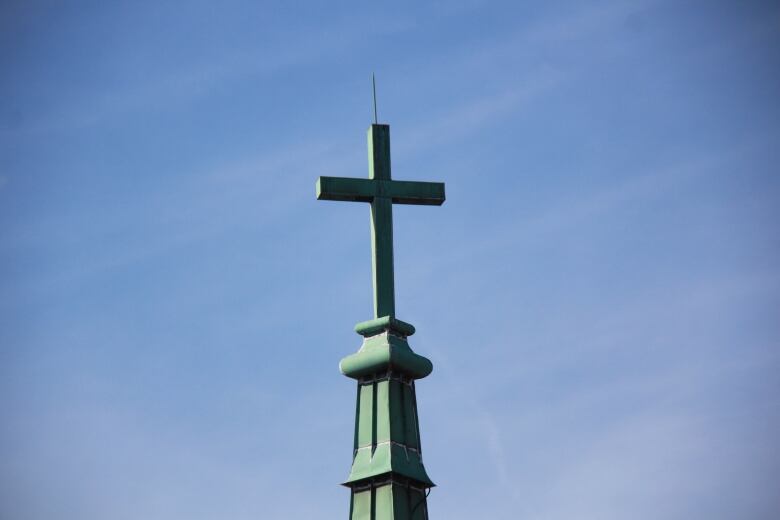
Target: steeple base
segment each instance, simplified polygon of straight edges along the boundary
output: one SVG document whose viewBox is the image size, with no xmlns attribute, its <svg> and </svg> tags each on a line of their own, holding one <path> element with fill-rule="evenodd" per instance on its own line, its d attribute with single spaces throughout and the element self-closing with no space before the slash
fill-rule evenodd
<svg viewBox="0 0 780 520">
<path fill-rule="evenodd" d="M 407 343 L 407 337 L 414 333 L 414 327 L 389 316 L 358 324 L 355 330 L 365 338 L 358 352 L 343 359 L 340 364 L 341 372 L 357 381 L 356 419 L 353 458 L 350 474 L 344 485 L 351 488 L 351 520 L 428 520 L 426 496 L 427 490 L 435 485 L 428 476 L 423 464 L 418 421 L 415 381 L 431 374 L 432 364 L 428 359 L 413 352 Z"/>
<path fill-rule="evenodd" d="M 406 480 L 400 480 L 389 477 L 375 479 L 358 486 L 353 486 L 352 491 L 350 514 L 350 520 L 428 520 L 427 499 L 426 489 L 416 486 L 414 482 Z"/>
</svg>

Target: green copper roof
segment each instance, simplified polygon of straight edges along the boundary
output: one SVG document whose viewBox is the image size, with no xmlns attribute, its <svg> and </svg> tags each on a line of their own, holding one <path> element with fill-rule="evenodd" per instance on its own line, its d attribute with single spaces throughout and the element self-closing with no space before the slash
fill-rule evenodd
<svg viewBox="0 0 780 520">
<path fill-rule="evenodd" d="M 357 379 L 364 376 L 391 371 L 401 373 L 410 378 L 417 379 L 423 378 L 430 374 L 433 368 L 432 364 L 428 359 L 413 352 L 405 339 L 386 332 L 365 338 L 363 344 L 357 353 L 348 356 L 342 360 L 339 366 L 342 373 L 349 377 Z"/>
</svg>

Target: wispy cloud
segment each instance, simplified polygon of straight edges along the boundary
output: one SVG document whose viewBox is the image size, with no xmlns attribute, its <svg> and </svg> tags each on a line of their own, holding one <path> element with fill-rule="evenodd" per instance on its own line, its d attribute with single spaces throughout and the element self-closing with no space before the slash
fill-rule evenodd
<svg viewBox="0 0 780 520">
<path fill-rule="evenodd" d="M 472 241 L 469 248 L 461 248 L 455 251 L 435 252 L 429 257 L 430 262 L 417 262 L 412 276 L 430 276 L 428 269 L 477 257 L 515 247 L 519 242 L 528 243 L 540 240 L 546 240 L 614 212 L 640 201 L 646 201 L 686 187 L 705 178 L 729 174 L 729 168 L 750 156 L 771 146 L 771 140 L 767 138 L 757 138 L 749 143 L 735 143 L 732 147 L 703 152 L 680 161 L 652 168 L 640 167 L 634 172 L 624 172 L 619 176 L 608 176 L 603 184 L 594 186 L 584 193 L 578 189 L 567 193 L 562 190 L 553 205 L 523 219 L 494 222 L 489 229 L 483 229 Z"/>
<path fill-rule="evenodd" d="M 252 222 L 255 228 L 273 229 L 290 213 L 296 212 L 302 198 L 309 200 L 314 198 L 314 182 L 318 173 L 338 172 L 347 173 L 363 160 L 354 158 L 361 151 L 343 150 L 339 144 L 327 140 L 302 143 L 202 169 L 187 176 L 172 176 L 170 182 L 160 183 L 155 191 L 142 199 L 134 199 L 128 204 L 106 210 L 110 217 L 90 224 L 87 229 L 77 218 L 70 223 L 67 216 L 59 215 L 24 222 L 13 246 L 22 249 L 33 247 L 45 250 L 56 245 L 58 267 L 46 275 L 39 273 L 25 288 L 25 298 L 33 298 L 51 291 L 54 287 L 76 283 L 135 264 L 155 259 L 193 243 L 220 236 L 228 230 Z M 80 254 L 75 254 L 71 263 L 66 252 L 89 251 L 86 259 Z M 320 171 L 311 171 L 310 164 L 317 164 Z M 53 242 L 51 234 L 58 231 L 59 238 Z"/>
<path fill-rule="evenodd" d="M 767 490 L 752 487 L 764 479 L 774 477 L 777 469 L 773 463 L 761 463 L 756 459 L 766 455 L 769 439 L 743 437 L 739 427 L 724 431 L 722 422 L 706 416 L 655 409 L 641 411 L 608 429 L 595 441 L 585 445 L 577 457 L 563 463 L 557 476 L 547 485 L 529 517 L 553 520 L 576 517 L 589 519 L 658 518 L 680 519 L 706 515 L 710 518 L 732 518 L 734 514 L 768 519 L 779 512 L 778 506 L 773 507 L 758 498 Z M 715 508 L 711 505 L 713 497 L 724 493 L 732 497 L 732 509 Z"/>
<path fill-rule="evenodd" d="M 559 17 L 541 20 L 524 32 L 524 38 L 529 42 L 544 44 L 570 42 L 582 39 L 605 31 L 614 30 L 615 26 L 626 24 L 632 16 L 639 14 L 663 2 L 656 0 L 644 0 L 631 2 L 604 2 L 593 4 L 583 4 L 565 15 Z"/>
<path fill-rule="evenodd" d="M 274 42 L 252 50 L 232 50 L 180 68 L 109 90 L 95 90 L 78 102 L 60 106 L 26 120 L 19 119 L 10 127 L 0 128 L 0 135 L 10 138 L 37 136 L 41 134 L 71 132 L 94 126 L 108 120 L 125 116 L 130 113 L 145 110 L 157 111 L 181 106 L 205 96 L 218 87 L 260 76 L 269 77 L 284 70 L 297 69 L 342 53 L 370 34 L 374 37 L 405 31 L 412 27 L 412 21 L 400 16 L 393 19 L 386 18 L 380 27 L 373 27 L 363 15 L 355 16 L 332 22 L 326 27 L 318 26 L 302 30 L 302 37 L 294 38 L 288 33 L 279 34 Z"/>
<path fill-rule="evenodd" d="M 696 289 L 678 287 L 678 293 L 643 301 L 639 307 L 613 312 L 606 324 L 560 318 L 561 328 L 550 332 L 550 344 L 540 351 L 527 349 L 530 331 L 519 333 L 510 327 L 482 330 L 479 352 L 487 367 L 470 367 L 471 377 L 449 377 L 464 372 L 463 364 L 452 361 L 474 353 L 474 344 L 460 345 L 457 333 L 441 339 L 447 348 L 435 348 L 432 356 L 437 366 L 438 390 L 445 398 L 443 415 L 454 414 L 473 426 L 451 435 L 447 450 L 460 450 L 490 460 L 492 472 L 485 479 L 487 487 L 501 485 L 504 502 L 490 513 L 508 519 L 508 508 L 530 518 L 556 520 L 578 516 L 597 519 L 656 518 L 659 513 L 672 519 L 708 514 L 714 518 L 731 518 L 735 511 L 755 511 L 759 518 L 770 517 L 778 510 L 767 502 L 768 484 L 780 469 L 772 457 L 772 431 L 780 422 L 778 394 L 769 392 L 771 374 L 780 366 L 780 357 L 770 345 L 740 344 L 739 355 L 723 353 L 715 338 L 686 331 L 688 322 L 728 315 L 748 301 L 764 302 L 778 291 L 780 280 L 775 274 L 728 281 Z M 718 493 L 735 506 L 734 511 L 710 510 L 708 505 Z M 591 370 L 593 377 L 579 381 L 560 377 Z M 521 353 L 522 362 L 500 353 L 503 345 Z M 441 489 L 440 499 L 454 501 L 453 511 L 462 500 Z M 759 415 L 770 425 L 765 429 L 751 427 Z M 487 389 L 481 371 L 487 371 L 496 388 Z M 752 391 L 743 388 L 749 380 L 756 386 Z M 749 399 L 753 406 L 746 408 L 739 403 Z M 475 445 L 473 436 L 482 436 L 482 442 Z M 558 386 L 562 392 L 549 390 L 548 385 Z M 630 351 L 633 364 L 624 361 Z M 522 395 L 531 390 L 536 396 Z"/>
<path fill-rule="evenodd" d="M 449 108 L 427 122 L 418 123 L 399 139 L 397 147 L 399 154 L 413 154 L 449 143 L 453 140 L 476 134 L 488 126 L 506 118 L 510 118 L 548 90 L 556 86 L 562 79 L 561 73 L 549 68 L 542 68 L 528 74 L 524 82 L 501 92 L 481 97 Z"/>
</svg>

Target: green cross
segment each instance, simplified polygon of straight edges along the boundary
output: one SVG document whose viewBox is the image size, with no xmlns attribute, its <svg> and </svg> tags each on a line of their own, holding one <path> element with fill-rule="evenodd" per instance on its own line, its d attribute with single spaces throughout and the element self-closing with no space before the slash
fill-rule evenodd
<svg viewBox="0 0 780 520">
<path fill-rule="evenodd" d="M 379 124 L 372 124 L 368 131 L 369 178 L 320 177 L 317 182 L 317 200 L 325 200 L 367 202 L 371 204 L 372 263 L 374 298 L 374 317 L 378 318 L 386 316 L 395 317 L 393 247 L 392 204 L 441 205 L 445 199 L 444 183 L 403 181 L 391 180 L 389 125 Z"/>
</svg>

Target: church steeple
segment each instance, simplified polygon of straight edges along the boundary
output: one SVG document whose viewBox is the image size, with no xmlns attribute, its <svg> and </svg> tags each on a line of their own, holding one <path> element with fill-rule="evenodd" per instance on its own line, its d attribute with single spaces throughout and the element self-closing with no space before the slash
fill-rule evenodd
<svg viewBox="0 0 780 520">
<path fill-rule="evenodd" d="M 445 201 L 444 183 L 401 181 L 391 180 L 389 125 L 372 124 L 368 129 L 369 179 L 320 177 L 317 183 L 317 199 L 322 200 L 353 201 L 371 203 L 372 268 L 374 295 L 374 319 L 358 324 L 354 330 L 363 337 L 363 343 L 358 352 L 343 359 L 339 366 L 343 374 L 357 381 L 357 405 L 352 469 L 344 485 L 351 489 L 350 520 L 428 520 L 426 492 L 434 486 L 423 465 L 417 409 L 415 381 L 431 374 L 432 364 L 428 359 L 413 352 L 406 341 L 415 331 L 413 326 L 396 318 L 394 288 L 392 204 L 440 205 Z"/>
</svg>

